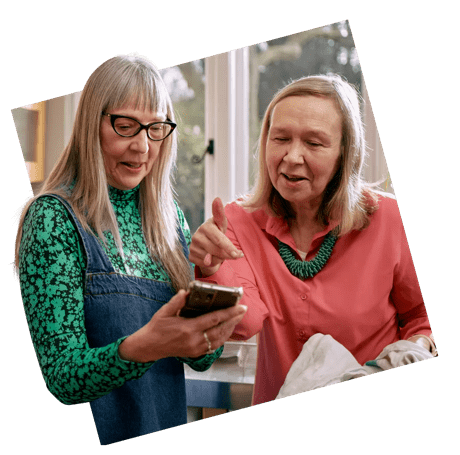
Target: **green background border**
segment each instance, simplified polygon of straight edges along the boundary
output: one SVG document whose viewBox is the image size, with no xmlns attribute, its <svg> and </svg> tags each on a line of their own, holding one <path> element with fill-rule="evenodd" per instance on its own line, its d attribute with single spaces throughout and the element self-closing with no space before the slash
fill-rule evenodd
<svg viewBox="0 0 460 455">
<path fill-rule="evenodd" d="M 317 451 L 324 453 L 387 451 L 436 454 L 441 443 L 445 448 L 458 430 L 449 414 L 458 393 L 453 365 L 457 355 L 454 324 L 458 319 L 458 298 L 455 289 L 458 263 L 454 258 L 458 252 L 457 229 L 458 191 L 455 187 L 458 166 L 457 109 L 453 110 L 453 87 L 458 86 L 452 20 L 447 1 L 436 1 L 436 10 L 422 9 L 422 3 L 387 2 L 350 2 L 331 0 L 326 2 L 266 1 L 254 6 L 248 1 L 217 2 L 194 1 L 181 6 L 180 2 L 98 2 L 94 0 L 71 3 L 45 1 L 2 7 L 2 81 L 1 100 L 2 176 L 1 263 L 2 289 L 0 327 L 2 354 L 0 447 L 9 453 L 90 454 L 105 450 L 115 453 L 145 449 L 165 453 L 193 452 L 226 453 Z M 8 264 L 13 260 L 14 212 L 31 192 L 10 112 L 11 108 L 80 90 L 91 72 L 102 62 L 116 54 L 136 51 L 149 57 L 161 68 L 334 22 L 349 18 L 429 315 L 440 353 L 438 359 L 203 421 L 102 448 L 99 444 L 88 404 L 69 407 L 59 404 L 45 389 L 28 334 L 18 288 Z"/>
</svg>

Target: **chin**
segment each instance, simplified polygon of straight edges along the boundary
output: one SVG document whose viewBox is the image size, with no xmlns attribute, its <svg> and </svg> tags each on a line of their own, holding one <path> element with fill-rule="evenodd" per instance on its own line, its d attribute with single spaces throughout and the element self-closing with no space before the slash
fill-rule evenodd
<svg viewBox="0 0 460 455">
<path fill-rule="evenodd" d="M 287 202 L 291 204 L 295 204 L 302 203 L 306 201 L 311 198 L 308 194 L 299 194 L 294 192 L 286 191 L 278 191 L 282 198 Z"/>
</svg>

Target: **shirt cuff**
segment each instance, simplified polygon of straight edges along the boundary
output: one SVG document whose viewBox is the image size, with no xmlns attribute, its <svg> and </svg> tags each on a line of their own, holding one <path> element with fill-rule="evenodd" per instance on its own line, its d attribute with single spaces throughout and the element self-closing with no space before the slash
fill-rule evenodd
<svg viewBox="0 0 460 455">
<path fill-rule="evenodd" d="M 124 371 L 128 373 L 130 372 L 134 375 L 133 378 L 138 378 L 142 376 L 155 362 L 155 361 L 143 363 L 141 362 L 136 362 L 123 359 L 119 356 L 119 350 L 118 352 L 119 345 L 128 337 L 126 336 L 121 338 L 114 343 L 115 357 L 115 366 L 119 367 Z"/>
<path fill-rule="evenodd" d="M 223 345 L 217 349 L 211 354 L 209 354 L 196 358 L 178 357 L 177 359 L 182 362 L 186 364 L 191 368 L 196 371 L 202 372 L 208 370 L 212 365 L 222 354 L 225 345 Z"/>
</svg>

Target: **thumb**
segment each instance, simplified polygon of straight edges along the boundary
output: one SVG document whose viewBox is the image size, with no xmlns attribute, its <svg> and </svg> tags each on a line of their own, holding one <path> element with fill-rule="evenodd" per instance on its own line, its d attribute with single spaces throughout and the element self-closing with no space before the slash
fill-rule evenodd
<svg viewBox="0 0 460 455">
<path fill-rule="evenodd" d="M 168 317 L 175 316 L 178 312 L 185 304 L 186 299 L 187 291 L 181 289 L 177 294 L 172 297 L 170 301 L 159 309 L 156 314 L 164 317 Z"/>
<path fill-rule="evenodd" d="M 220 198 L 216 197 L 213 201 L 212 206 L 212 211 L 213 219 L 218 228 L 222 231 L 221 232 L 225 234 L 225 233 L 227 229 L 227 220 L 223 204 Z"/>
</svg>

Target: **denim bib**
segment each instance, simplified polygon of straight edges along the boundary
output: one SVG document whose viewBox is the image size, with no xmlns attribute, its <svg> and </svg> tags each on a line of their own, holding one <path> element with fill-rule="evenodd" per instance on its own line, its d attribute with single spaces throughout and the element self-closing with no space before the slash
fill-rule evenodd
<svg viewBox="0 0 460 455">
<path fill-rule="evenodd" d="M 67 201 L 54 194 L 67 208 L 78 230 L 87 258 L 87 266 L 85 274 L 84 309 L 86 331 L 90 348 L 103 347 L 133 333 L 149 322 L 155 313 L 176 294 L 170 283 L 132 276 L 123 275 L 116 272 L 96 237 L 83 229 Z M 100 442 L 103 445 L 139 436 L 183 424 L 187 422 L 186 398 L 183 364 L 173 357 L 156 361 L 142 377 L 136 380 L 127 381 L 123 386 L 90 403 Z M 178 228 L 184 252 L 188 258 L 188 248 L 182 230 Z"/>
</svg>

